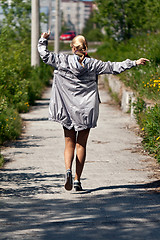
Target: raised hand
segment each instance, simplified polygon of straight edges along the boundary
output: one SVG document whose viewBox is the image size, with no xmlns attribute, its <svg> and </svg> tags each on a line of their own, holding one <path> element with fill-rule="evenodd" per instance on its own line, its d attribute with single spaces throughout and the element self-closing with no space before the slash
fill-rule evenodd
<svg viewBox="0 0 160 240">
<path fill-rule="evenodd" d="M 46 39 L 48 39 L 48 36 L 49 38 L 51 31 L 50 33 L 50 29 L 49 28 L 48 32 L 45 32 L 41 34 L 41 38 L 42 37 Z"/>
</svg>

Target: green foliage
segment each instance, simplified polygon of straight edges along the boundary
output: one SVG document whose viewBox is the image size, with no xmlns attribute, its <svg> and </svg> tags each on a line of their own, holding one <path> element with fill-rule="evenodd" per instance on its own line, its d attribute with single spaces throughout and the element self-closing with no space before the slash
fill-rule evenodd
<svg viewBox="0 0 160 240">
<path fill-rule="evenodd" d="M 4 163 L 4 159 L 2 155 L 1 154 L 1 149 L 0 151 L 0 167 L 2 167 Z"/>
<path fill-rule="evenodd" d="M 160 161 L 160 124 L 160 106 L 158 106 L 157 104 L 153 107 L 148 109 L 146 112 L 142 122 L 144 130 L 143 142 L 146 149 L 151 153 Z"/>
<path fill-rule="evenodd" d="M 157 104 L 153 107 L 149 107 L 148 109 L 144 108 L 143 100 L 138 99 L 136 103 L 135 104 L 135 111 L 136 117 L 140 126 L 142 130 L 143 142 L 145 148 L 149 153 L 153 154 L 154 157 L 158 159 L 159 163 L 160 161 L 160 117 L 160 105 Z"/>
<path fill-rule="evenodd" d="M 3 21 L 3 28 L 5 28 L 9 30 L 9 34 L 8 32 L 10 38 L 14 38 L 13 39 L 14 42 L 15 38 L 20 41 L 23 40 L 28 40 L 30 43 L 30 36 L 29 38 L 30 32 L 30 24 L 31 20 L 30 16 L 31 10 L 31 0 L 26 1 L 18 0 L 12 0 L 10 5 L 8 8 L 8 1 L 6 0 L 1 0 L 1 5 L 3 9 L 3 14 L 4 12 L 5 17 Z"/>
<path fill-rule="evenodd" d="M 40 98 L 43 91 L 51 76 L 51 67 L 41 63 L 40 67 L 31 67 L 31 61 L 30 28 L 30 1 L 26 1 L 14 0 L 9 9 L 8 6 L 7 1 L 3 0 L 1 3 L 6 17 L 3 22 L 3 28 L 1 25 L 0 33 L 1 31 L 0 40 L 0 50 L 1 54 L 0 63 L 0 144 L 3 144 L 5 141 L 17 138 L 20 134 L 22 125 L 21 119 L 18 113 L 21 112 L 26 112 L 29 110 L 29 106 L 34 103 L 35 99 Z"/>
<path fill-rule="evenodd" d="M 124 83 L 135 91 L 139 96 L 136 103 L 134 105 L 134 110 L 137 121 L 142 129 L 143 143 L 146 150 L 152 154 L 160 163 L 160 106 L 158 103 L 153 107 L 146 109 L 145 98 L 150 99 L 155 102 L 160 102 L 160 43 L 160 33 L 153 34 L 143 34 L 125 41 L 119 43 L 112 39 L 107 40 L 104 44 L 99 47 L 97 54 L 97 56 L 105 61 L 122 61 L 128 58 L 133 60 L 141 57 L 145 57 L 150 59 L 150 63 L 147 63 L 146 66 L 138 66 L 130 70 L 120 74 L 120 78 Z"/>
<path fill-rule="evenodd" d="M 15 139 L 19 136 L 21 131 L 22 125 L 21 119 L 16 109 L 13 108 L 9 102 L 7 102 L 7 97 L 3 95 L 1 95 L 0 98 L 0 145 L 4 143 L 6 140 L 10 140 Z"/>
<path fill-rule="evenodd" d="M 160 20 L 160 2 L 156 0 L 146 0 L 145 6 L 146 20 L 145 24 L 144 25 L 144 29 L 146 30 L 150 30 L 151 32 L 155 31 L 156 33 L 160 28 L 160 24 L 159 26 Z"/>
<path fill-rule="evenodd" d="M 146 111 L 146 106 L 145 102 L 142 98 L 138 97 L 137 96 L 137 100 L 134 104 L 133 102 L 134 109 L 134 113 L 136 118 L 139 125 L 141 125 L 141 121 L 142 121 L 144 114 L 145 109 Z"/>
<path fill-rule="evenodd" d="M 10 107 L 8 107 L 8 108 L 2 111 L 1 110 L 0 125 L 0 144 L 4 143 L 6 140 L 10 140 L 15 139 L 19 136 L 21 132 L 22 124 L 20 117 L 17 111 L 17 110 L 14 109 Z"/>
<path fill-rule="evenodd" d="M 144 31 L 156 31 L 160 28 L 159 24 L 160 20 L 160 14 L 159 16 L 160 8 L 160 2 L 155 0 L 105 0 L 107 1 L 100 0 L 96 0 L 97 5 L 98 9 L 96 17 L 97 17 L 97 22 L 101 22 L 101 26 L 105 28 L 107 36 L 111 37 L 119 41 L 131 38 L 135 33 L 140 33 Z"/>
<path fill-rule="evenodd" d="M 95 14 L 97 13 L 93 12 L 90 17 L 87 21 L 85 25 L 85 28 L 83 30 L 82 35 L 84 35 L 88 41 L 102 41 L 103 37 L 103 35 L 101 31 L 101 25 L 95 22 Z"/>
<path fill-rule="evenodd" d="M 1 84 L 0 89 L 0 93 L 6 96 L 8 102 L 14 106 L 20 112 L 25 112 L 29 109 L 29 104 L 33 104 L 36 98 L 40 98 L 42 90 L 46 84 L 46 78 L 48 82 L 48 80 L 51 75 L 50 67 L 43 64 L 41 64 L 40 68 L 35 68 L 31 67 L 30 62 L 31 62 L 30 57 L 30 45 L 25 43 L 24 41 L 18 42 L 9 41 L 4 39 L 8 37 L 8 32 L 2 30 L 2 33 L 0 37 L 0 50 L 2 54 L 2 58 L 0 60 L 0 82 Z"/>
<path fill-rule="evenodd" d="M 40 67 L 35 67 L 37 68 L 32 69 L 30 79 L 29 77 L 28 94 L 29 104 L 31 104 L 33 105 L 36 99 L 40 99 L 41 96 L 43 91 L 44 91 L 45 86 L 49 84 L 49 81 L 52 76 L 51 68 L 43 63 L 41 61 Z"/>
<path fill-rule="evenodd" d="M 145 97 L 149 99 L 160 100 L 160 86 L 158 81 L 160 80 L 160 70 L 159 66 L 160 62 L 160 34 L 143 34 L 131 39 L 127 41 L 121 42 L 119 43 L 112 39 L 108 40 L 102 45 L 98 49 L 96 55 L 105 61 L 122 61 L 129 58 L 133 60 L 137 59 L 141 57 L 145 57 L 149 59 L 151 63 L 147 63 L 146 66 L 139 66 L 128 71 L 127 71 L 119 76 L 124 82 L 128 86 L 139 93 L 139 95 Z"/>
<path fill-rule="evenodd" d="M 88 33 L 89 34 L 82 34 L 85 36 L 87 40 L 91 42 L 92 41 L 102 41 L 103 37 L 103 35 L 100 30 L 101 29 L 96 28 L 95 29 L 91 29 Z"/>
</svg>

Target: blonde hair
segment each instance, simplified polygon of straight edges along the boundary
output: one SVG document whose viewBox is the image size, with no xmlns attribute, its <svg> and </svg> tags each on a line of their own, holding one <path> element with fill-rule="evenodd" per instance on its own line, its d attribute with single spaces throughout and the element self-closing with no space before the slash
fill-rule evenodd
<svg viewBox="0 0 160 240">
<path fill-rule="evenodd" d="M 78 36 L 74 37 L 70 45 L 71 47 L 75 47 L 76 49 L 75 54 L 79 56 L 80 56 L 80 59 L 79 61 L 81 64 L 87 54 L 86 52 L 88 48 L 88 44 L 87 41 L 84 36 L 80 35 L 76 35 Z"/>
</svg>

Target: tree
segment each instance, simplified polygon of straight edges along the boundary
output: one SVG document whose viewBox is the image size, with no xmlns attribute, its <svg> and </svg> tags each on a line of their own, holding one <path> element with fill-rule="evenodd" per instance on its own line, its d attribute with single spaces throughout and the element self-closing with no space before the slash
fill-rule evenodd
<svg viewBox="0 0 160 240">
<path fill-rule="evenodd" d="M 137 33 L 142 31 L 151 30 L 155 29 L 158 25 L 159 20 L 158 19 L 159 17 L 157 9 L 160 5 L 160 2 L 155 0 L 105 0 L 107 1 L 100 0 L 96 0 L 97 6 L 98 6 L 97 17 L 97 22 L 101 22 L 102 26 L 105 27 L 106 32 L 108 36 L 115 38 L 117 40 L 122 40 L 129 39 L 135 32 Z M 154 22 L 152 17 L 155 12 L 154 18 Z"/>
<path fill-rule="evenodd" d="M 93 12 L 92 12 L 88 20 L 86 21 L 85 26 L 82 33 L 87 39 L 89 41 L 101 41 L 103 39 L 103 35 L 101 31 L 101 25 L 95 21 L 95 14 L 97 13 Z"/>
<path fill-rule="evenodd" d="M 144 28 L 147 30 L 149 30 L 153 32 L 154 30 L 154 32 L 158 30 L 160 30 L 160 1 L 154 0 L 146 0 L 145 9 L 146 15 L 147 17 L 146 22 Z"/>
<path fill-rule="evenodd" d="M 16 38 L 19 41 L 26 39 L 30 39 L 31 25 L 30 27 L 31 19 L 30 15 L 31 13 L 31 2 L 30 0 L 26 1 L 18 0 L 13 0 L 9 6 L 7 0 L 2 0 L 1 3 L 2 9 L 3 7 L 3 12 L 5 17 L 3 21 L 3 28 L 7 27 L 6 28 L 6 29 L 12 38 Z"/>
</svg>

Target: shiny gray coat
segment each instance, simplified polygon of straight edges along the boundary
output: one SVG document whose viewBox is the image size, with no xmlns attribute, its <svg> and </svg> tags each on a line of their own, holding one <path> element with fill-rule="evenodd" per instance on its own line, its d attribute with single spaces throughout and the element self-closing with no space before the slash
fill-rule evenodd
<svg viewBox="0 0 160 240">
<path fill-rule="evenodd" d="M 54 77 L 51 96 L 49 108 L 49 119 L 59 122 L 68 129 L 74 128 L 77 132 L 78 131 L 88 128 L 92 128 L 96 127 L 98 117 L 99 113 L 99 104 L 97 84 L 96 81 L 97 75 L 104 74 L 118 74 L 126 70 L 131 68 L 136 65 L 135 61 L 132 61 L 128 59 L 122 62 L 105 62 L 91 58 L 85 58 L 83 62 L 83 66 L 78 62 L 79 58 L 77 55 L 59 54 L 53 53 L 48 51 L 47 48 L 48 41 L 44 38 L 40 38 L 38 45 L 38 50 L 43 61 L 43 62 L 52 66 L 55 68 Z"/>
</svg>

